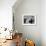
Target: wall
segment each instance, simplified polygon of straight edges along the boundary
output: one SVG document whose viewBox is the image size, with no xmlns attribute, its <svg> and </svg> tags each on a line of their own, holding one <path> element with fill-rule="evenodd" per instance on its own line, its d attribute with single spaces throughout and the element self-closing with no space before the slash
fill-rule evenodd
<svg viewBox="0 0 46 46">
<path fill-rule="evenodd" d="M 42 46 L 46 46 L 46 0 L 42 0 L 41 3 L 41 15 L 40 22 L 41 24 L 40 23 L 41 27 L 41 34 Z"/>
<path fill-rule="evenodd" d="M 6 27 L 10 29 L 12 28 L 12 8 L 13 4 L 17 1 L 15 0 L 0 0 L 0 27 Z"/>
<path fill-rule="evenodd" d="M 41 0 L 24 0 L 20 3 L 21 4 L 16 7 L 18 8 L 14 7 L 13 8 L 14 15 L 15 23 L 15 29 L 19 31 L 17 32 L 22 32 L 23 34 L 24 39 L 27 39 L 25 38 L 29 39 L 34 40 L 36 45 L 37 46 L 41 46 L 41 25 L 40 21 L 41 23 L 40 17 L 41 19 Z M 26 14 L 24 13 L 29 14 L 35 14 L 37 18 L 36 19 L 36 25 L 30 26 L 29 25 L 27 26 L 22 25 L 22 18 L 23 14 Z M 15 4 L 14 6 L 16 6 Z"/>
</svg>

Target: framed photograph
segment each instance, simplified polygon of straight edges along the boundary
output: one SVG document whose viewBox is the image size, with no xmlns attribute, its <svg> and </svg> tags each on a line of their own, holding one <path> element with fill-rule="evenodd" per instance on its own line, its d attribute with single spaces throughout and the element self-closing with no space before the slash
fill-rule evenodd
<svg viewBox="0 0 46 46">
<path fill-rule="evenodd" d="M 25 25 L 36 25 L 36 16 L 34 15 L 23 15 L 22 18 L 22 24 Z"/>
</svg>

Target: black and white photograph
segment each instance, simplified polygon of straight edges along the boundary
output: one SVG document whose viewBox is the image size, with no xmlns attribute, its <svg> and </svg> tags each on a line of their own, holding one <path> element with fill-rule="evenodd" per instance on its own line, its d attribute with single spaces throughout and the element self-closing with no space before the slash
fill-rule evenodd
<svg viewBox="0 0 46 46">
<path fill-rule="evenodd" d="M 23 25 L 35 25 L 36 23 L 36 16 L 30 15 L 24 15 L 23 18 Z"/>
</svg>

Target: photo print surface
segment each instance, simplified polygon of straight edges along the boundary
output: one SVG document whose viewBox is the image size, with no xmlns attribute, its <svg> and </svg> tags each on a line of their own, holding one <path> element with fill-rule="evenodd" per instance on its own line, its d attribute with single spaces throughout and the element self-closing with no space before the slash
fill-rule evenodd
<svg viewBox="0 0 46 46">
<path fill-rule="evenodd" d="M 35 25 L 36 23 L 36 16 L 34 16 L 30 15 L 29 17 L 29 15 L 25 16 L 27 15 L 23 16 L 23 24 L 26 25 Z"/>
</svg>

